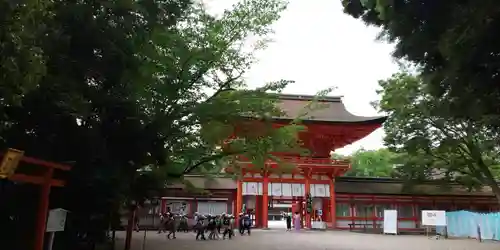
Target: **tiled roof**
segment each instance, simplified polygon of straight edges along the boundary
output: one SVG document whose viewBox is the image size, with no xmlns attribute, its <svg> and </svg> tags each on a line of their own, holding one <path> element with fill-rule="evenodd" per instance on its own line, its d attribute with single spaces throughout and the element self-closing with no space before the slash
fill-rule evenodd
<svg viewBox="0 0 500 250">
<path fill-rule="evenodd" d="M 472 190 L 469 192 L 463 185 L 452 184 L 444 186 L 439 184 L 430 182 L 406 187 L 404 182 L 400 180 L 388 179 L 364 178 L 341 177 L 336 180 L 335 189 L 337 193 L 344 193 L 348 194 L 352 193 L 363 194 L 389 194 L 412 195 L 441 195 L 445 196 L 449 195 L 460 196 L 493 196 L 491 189 L 485 187 L 481 190 Z"/>
<path fill-rule="evenodd" d="M 229 177 L 222 177 L 224 176 L 219 177 L 207 178 L 201 175 L 189 175 L 184 177 L 184 180 L 189 182 L 193 187 L 200 189 L 236 189 L 237 185 L 235 180 Z M 181 183 L 178 183 L 168 186 L 168 188 L 184 188 L 187 186 Z"/>
<path fill-rule="evenodd" d="M 431 182 L 423 184 L 415 185 L 410 189 L 405 189 L 404 181 L 387 178 L 369 178 L 347 177 L 337 178 L 335 187 L 336 193 L 371 194 L 398 194 L 403 195 L 407 194 L 418 195 L 445 195 L 468 196 L 492 196 L 491 189 L 486 187 L 479 191 L 477 190 L 473 190 L 469 192 L 466 188 L 460 185 L 448 185 L 448 187 L 444 187 L 438 184 Z M 236 181 L 229 177 L 222 177 L 206 178 L 200 175 L 190 175 L 185 177 L 185 180 L 189 181 L 195 188 L 201 189 L 214 190 L 227 189 L 232 190 L 236 189 Z M 170 188 L 184 188 L 184 184 L 175 184 L 168 187 Z"/>
<path fill-rule="evenodd" d="M 348 123 L 365 123 L 369 122 L 382 123 L 386 120 L 386 116 L 366 117 L 353 115 L 347 110 L 340 97 L 322 97 L 317 99 L 319 107 L 309 111 L 305 116 L 303 111 L 307 111 L 307 105 L 316 97 L 309 95 L 283 95 L 280 95 L 280 101 L 279 107 L 285 112 L 286 116 L 277 118 L 278 119 L 294 119 L 298 117 L 305 121 L 325 122 Z"/>
</svg>

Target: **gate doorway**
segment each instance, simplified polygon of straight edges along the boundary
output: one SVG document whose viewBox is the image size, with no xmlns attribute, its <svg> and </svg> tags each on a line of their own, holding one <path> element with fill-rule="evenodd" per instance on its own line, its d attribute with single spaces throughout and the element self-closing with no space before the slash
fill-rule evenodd
<svg viewBox="0 0 500 250">
<path fill-rule="evenodd" d="M 284 215 L 286 213 L 292 213 L 292 208 L 293 200 L 289 199 L 273 199 L 268 210 L 268 214 L 267 219 L 268 219 L 268 223 L 267 223 L 269 228 L 275 228 L 286 229 L 286 221 Z"/>
</svg>

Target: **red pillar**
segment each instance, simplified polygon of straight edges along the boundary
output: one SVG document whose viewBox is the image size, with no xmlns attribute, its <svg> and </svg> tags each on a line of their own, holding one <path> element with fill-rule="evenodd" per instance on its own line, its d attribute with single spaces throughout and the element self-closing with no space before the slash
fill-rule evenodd
<svg viewBox="0 0 500 250">
<path fill-rule="evenodd" d="M 166 212 L 166 206 L 167 202 L 165 198 L 162 198 L 161 201 L 161 212 L 162 214 Z"/>
<path fill-rule="evenodd" d="M 264 228 L 268 228 L 268 202 L 269 204 L 268 197 L 268 186 L 269 182 L 267 173 L 264 174 L 263 182 L 263 186 L 262 203 L 262 214 L 261 212 L 262 220 L 262 227 Z"/>
<path fill-rule="evenodd" d="M 235 219 L 237 226 L 239 222 L 239 214 L 241 213 L 243 202 L 242 185 L 242 181 L 239 179 L 237 182 L 237 186 L 236 203 L 236 212 L 235 210 L 236 221 Z"/>
<path fill-rule="evenodd" d="M 195 198 L 192 202 L 191 210 L 192 210 L 191 214 L 194 215 L 195 212 L 198 212 L 198 200 Z"/>
<path fill-rule="evenodd" d="M 322 212 L 322 213 L 321 217 L 322 221 L 327 222 L 331 222 L 330 209 L 330 202 L 329 204 L 330 199 L 326 198 L 322 197 L 324 198 L 321 198 L 322 202 L 322 208 L 321 206 Z"/>
<path fill-rule="evenodd" d="M 44 246 L 44 239 L 46 228 L 46 222 L 48 213 L 49 205 L 49 201 L 51 185 L 51 181 L 54 169 L 50 167 L 44 175 L 44 182 L 41 187 L 41 191 L 39 205 L 37 213 L 37 221 L 35 230 L 35 250 L 43 250 Z"/>
<path fill-rule="evenodd" d="M 308 173 L 305 177 L 305 195 L 310 194 L 310 177 Z M 306 212 L 306 217 L 305 215 L 306 220 L 305 227 L 307 228 L 311 228 L 311 216 L 310 214 Z M 307 205 L 306 203 L 306 207 L 305 208 L 307 212 Z M 307 200 L 306 202 L 307 203 Z"/>
<path fill-rule="evenodd" d="M 330 196 L 330 214 L 331 218 L 332 228 L 336 228 L 337 227 L 336 220 L 336 205 L 335 186 L 335 177 L 332 177 L 332 179 L 329 186 Z"/>
<path fill-rule="evenodd" d="M 237 190 L 233 191 L 233 202 L 234 200 L 233 204 L 232 213 L 234 216 L 238 216 L 239 212 L 237 210 L 237 191 L 235 191 Z"/>
<path fill-rule="evenodd" d="M 262 208 L 261 210 L 262 204 L 262 196 L 256 195 L 255 198 L 255 206 L 254 210 L 255 220 L 255 227 L 262 227 Z"/>
</svg>

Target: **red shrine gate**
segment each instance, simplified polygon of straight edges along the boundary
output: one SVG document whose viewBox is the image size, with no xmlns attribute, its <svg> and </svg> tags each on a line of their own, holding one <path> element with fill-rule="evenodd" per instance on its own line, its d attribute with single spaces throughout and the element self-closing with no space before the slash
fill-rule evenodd
<svg viewBox="0 0 500 250">
<path fill-rule="evenodd" d="M 269 207 L 275 202 L 290 203 L 289 207 L 297 209 L 303 213 L 304 208 L 305 196 L 310 195 L 313 200 L 313 213 L 304 213 L 305 227 L 311 228 L 311 217 L 316 217 L 334 226 L 336 225 L 335 182 L 335 177 L 343 175 L 350 167 L 349 161 L 331 160 L 330 153 L 334 150 L 352 143 L 366 136 L 382 125 L 386 117 L 361 117 L 353 115 L 347 111 L 340 97 L 325 97 L 317 100 L 324 108 L 312 111 L 300 118 L 308 130 L 299 135 L 304 145 L 311 153 L 309 157 L 301 157 L 295 153 L 283 152 L 277 152 L 284 162 L 291 163 L 297 167 L 288 174 L 277 174 L 272 172 L 278 164 L 269 161 L 264 169 L 259 168 L 254 169 L 251 163 L 243 160 L 238 163 L 243 168 L 243 178 L 238 181 L 236 198 L 235 211 L 250 210 L 255 214 L 255 226 L 268 228 Z M 313 100 L 314 96 L 281 95 L 279 107 L 286 113 L 286 117 L 274 118 L 274 127 L 284 126 L 303 113 L 308 104 Z M 248 125 L 253 126 L 254 130 L 258 129 L 258 121 L 247 123 L 242 123 L 243 130 L 248 130 Z"/>
<path fill-rule="evenodd" d="M 255 225 L 259 227 L 267 228 L 268 224 L 268 210 L 270 203 L 285 201 L 291 205 L 289 211 L 299 212 L 305 216 L 306 227 L 311 227 L 311 216 L 320 216 L 321 220 L 335 225 L 335 194 L 334 187 L 335 177 L 341 175 L 350 168 L 349 163 L 345 161 L 332 161 L 328 158 L 324 159 L 313 159 L 296 157 L 285 160 L 297 164 L 297 169 L 290 174 L 277 175 L 272 173 L 272 162 L 269 170 L 256 172 L 248 168 L 243 171 L 245 171 L 243 179 L 238 181 L 237 186 L 237 192 L 236 211 L 241 211 L 244 201 L 247 209 L 253 209 L 255 216 Z M 309 193 L 313 199 L 313 211 L 322 211 L 321 215 L 313 213 L 309 214 L 304 212 L 305 197 Z"/>
</svg>

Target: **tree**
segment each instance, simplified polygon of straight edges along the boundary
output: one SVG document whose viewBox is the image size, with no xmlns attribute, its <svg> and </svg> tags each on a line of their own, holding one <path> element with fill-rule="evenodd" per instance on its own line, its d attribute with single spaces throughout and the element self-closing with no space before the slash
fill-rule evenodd
<svg viewBox="0 0 500 250">
<path fill-rule="evenodd" d="M 346 176 L 363 177 L 392 177 L 394 170 L 395 161 L 397 155 L 385 148 L 375 150 L 367 150 L 361 149 L 355 152 L 347 157 L 351 163 L 351 169 L 345 174 Z"/>
<path fill-rule="evenodd" d="M 94 240 L 100 237 L 110 219 L 110 212 L 115 212 L 124 201 L 141 201 L 150 196 L 167 181 L 182 179 L 182 175 L 198 168 L 214 166 L 214 161 L 228 161 L 238 155 L 244 155 L 258 166 L 271 157 L 271 151 L 301 150 L 297 134 L 303 127 L 295 123 L 278 129 L 270 128 L 270 118 L 281 115 L 281 111 L 276 107 L 277 95 L 289 81 L 279 80 L 257 89 L 248 89 L 242 76 L 254 61 L 253 51 L 265 47 L 272 24 L 286 6 L 281 0 L 264 1 L 254 0 L 239 3 L 219 17 L 210 16 L 201 4 L 193 4 L 189 1 L 138 1 L 100 2 L 84 1 L 47 1 L 31 5 L 0 1 L 3 23 L 12 24 L 0 27 L 2 73 L 0 130 L 1 146 L 23 149 L 28 155 L 59 162 L 68 162 L 73 165 L 65 190 L 54 190 L 52 205 L 71 210 L 71 223 L 61 244 L 62 249 L 77 249 L 78 235 L 88 235 Z M 262 121 L 259 135 L 240 133 L 234 129 L 236 121 L 241 121 L 242 115 Z M 9 218 L 31 213 L 32 206 L 25 206 L 26 210 L 12 208 L 0 215 L 12 223 Z M 6 233 L 2 239 L 18 239 Z M 247 42 L 249 37 L 257 41 L 254 45 Z M 14 184 L 13 192 L 22 188 Z M 26 249 L 27 245 L 12 248 Z"/>
<path fill-rule="evenodd" d="M 453 180 L 472 188 L 479 188 L 484 185 L 490 187 L 500 203 L 500 188 L 497 183 L 494 174 L 499 163 L 498 153 L 497 132 L 484 124 L 465 119 L 460 119 L 452 115 L 448 103 L 436 98 L 425 89 L 419 77 L 406 72 L 394 74 L 391 78 L 379 82 L 381 87 L 379 92 L 382 96 L 378 106 L 380 110 L 388 114 L 388 118 L 384 125 L 386 135 L 385 142 L 389 149 L 402 154 L 403 165 L 399 169 L 400 174 L 410 180 L 419 181 L 430 178 L 443 180 L 446 184 Z"/>
<path fill-rule="evenodd" d="M 500 5 L 499 1 L 470 1 L 398 0 L 342 0 L 345 12 L 356 18 L 362 19 L 366 24 L 382 28 L 381 38 L 396 44 L 394 57 L 407 60 L 422 68 L 423 83 L 427 85 L 432 95 L 448 100 L 451 108 L 450 113 L 459 118 L 466 118 L 498 125 L 500 87 L 496 84 L 499 80 L 498 67 L 500 47 L 500 36 L 495 32 L 500 26 L 500 15 L 498 11 Z"/>
</svg>

